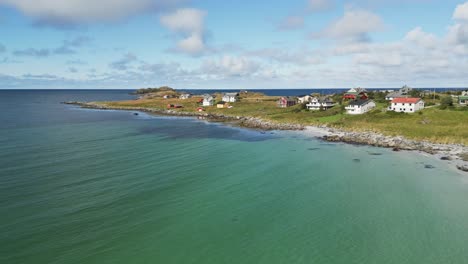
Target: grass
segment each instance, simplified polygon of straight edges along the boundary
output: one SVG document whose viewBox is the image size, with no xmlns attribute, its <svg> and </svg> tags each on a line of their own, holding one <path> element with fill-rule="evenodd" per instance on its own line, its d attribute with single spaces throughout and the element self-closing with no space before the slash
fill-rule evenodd
<svg viewBox="0 0 468 264">
<path fill-rule="evenodd" d="M 326 125 L 352 131 L 372 131 L 392 136 L 400 135 L 411 139 L 428 141 L 440 143 L 454 143 L 468 145 L 468 107 L 463 107 L 441 110 L 437 107 L 429 108 L 414 114 L 386 112 L 387 104 L 383 103 L 377 103 L 377 109 L 363 115 L 347 115 L 342 113 L 340 105 L 326 111 L 306 111 L 299 105 L 287 108 L 279 108 L 276 103 L 278 97 L 266 96 L 262 94 L 250 94 L 242 96 L 241 101 L 229 104 L 234 107 L 219 109 L 215 106 L 205 107 L 206 113 L 233 116 L 255 117 L 274 122 L 307 125 Z M 114 102 L 103 102 L 99 103 L 114 107 L 140 107 L 160 109 L 166 109 L 167 104 L 179 104 L 185 107 L 174 111 L 196 111 L 200 97 L 196 97 L 185 100 L 156 98 Z M 218 94 L 215 101 L 217 101 L 222 97 Z"/>
</svg>

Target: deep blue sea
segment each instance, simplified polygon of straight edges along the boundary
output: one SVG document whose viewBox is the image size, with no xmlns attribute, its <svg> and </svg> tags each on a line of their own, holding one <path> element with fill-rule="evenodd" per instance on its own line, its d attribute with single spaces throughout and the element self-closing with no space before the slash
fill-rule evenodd
<svg viewBox="0 0 468 264">
<path fill-rule="evenodd" d="M 121 264 L 136 263 L 192 263 L 209 264 L 232 263 L 273 264 L 277 263 L 384 264 L 457 264 L 468 263 L 468 177 L 445 163 L 430 156 L 370 147 L 327 143 L 300 132 L 261 132 L 193 119 L 153 116 L 142 113 L 136 116 L 133 112 L 89 110 L 59 103 L 65 101 L 88 101 L 134 99 L 126 90 L 0 91 L 0 264 L 43 264 L 74 263 Z M 305 94 L 311 91 L 287 90 L 290 95 Z M 268 95 L 285 94 L 283 90 L 267 90 Z"/>
</svg>

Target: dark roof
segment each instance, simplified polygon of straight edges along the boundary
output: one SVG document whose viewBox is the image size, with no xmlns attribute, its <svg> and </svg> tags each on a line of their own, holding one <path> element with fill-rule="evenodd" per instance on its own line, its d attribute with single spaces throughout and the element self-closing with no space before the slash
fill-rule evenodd
<svg viewBox="0 0 468 264">
<path fill-rule="evenodd" d="M 296 98 L 294 97 L 288 96 L 284 96 L 280 98 L 280 100 L 285 99 L 288 101 L 296 101 Z"/>
<path fill-rule="evenodd" d="M 355 105 L 360 106 L 365 104 L 369 102 L 370 101 L 372 100 L 366 100 L 358 99 L 360 100 L 355 100 L 350 102 L 349 105 L 352 106 L 350 105 Z"/>
</svg>

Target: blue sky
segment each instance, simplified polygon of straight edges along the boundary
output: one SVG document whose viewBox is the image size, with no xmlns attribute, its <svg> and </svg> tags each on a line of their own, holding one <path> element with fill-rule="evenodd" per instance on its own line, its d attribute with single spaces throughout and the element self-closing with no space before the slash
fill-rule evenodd
<svg viewBox="0 0 468 264">
<path fill-rule="evenodd" d="M 260 88 L 336 88 L 357 86 L 372 87 L 398 87 L 406 84 L 416 87 L 468 87 L 468 2 L 431 0 L 356 0 L 352 1 L 324 0 L 261 1 L 141 0 L 0 0 L 0 89 L 69 88 L 104 88 L 127 89 L 167 85 L 177 88 L 232 88 L 237 89 Z"/>
</svg>

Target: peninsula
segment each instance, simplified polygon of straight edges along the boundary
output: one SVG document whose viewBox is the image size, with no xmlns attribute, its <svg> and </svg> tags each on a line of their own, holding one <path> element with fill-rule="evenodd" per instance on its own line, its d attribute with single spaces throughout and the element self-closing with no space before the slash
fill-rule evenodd
<svg viewBox="0 0 468 264">
<path fill-rule="evenodd" d="M 350 94 L 335 93 L 326 97 L 327 102 L 332 102 L 328 108 L 325 103 L 313 110 L 314 102 L 318 97 L 322 102 L 324 97 L 317 94 L 306 95 L 298 97 L 270 96 L 256 92 L 242 91 L 231 94 L 232 98 L 220 92 L 208 95 L 194 95 L 167 87 L 136 90 L 139 99 L 124 101 L 83 102 L 66 102 L 87 108 L 140 111 L 162 115 L 191 116 L 216 121 L 229 122 L 240 126 L 265 130 L 306 130 L 312 127 L 321 128 L 323 139 L 327 140 L 394 148 L 394 150 L 418 150 L 433 154 L 442 152 L 441 159 L 465 161 L 456 165 L 461 169 L 468 170 L 468 106 L 459 103 L 458 98 L 462 98 L 462 92 L 428 93 L 414 89 L 407 96 L 418 97 L 424 100 L 426 107 L 414 113 L 398 113 L 390 108 L 389 96 L 397 96 L 393 91 L 365 91 L 365 97 L 376 105 L 363 114 L 349 114 L 349 109 L 357 101 L 347 98 Z M 282 106 L 282 100 L 287 104 Z"/>
</svg>

